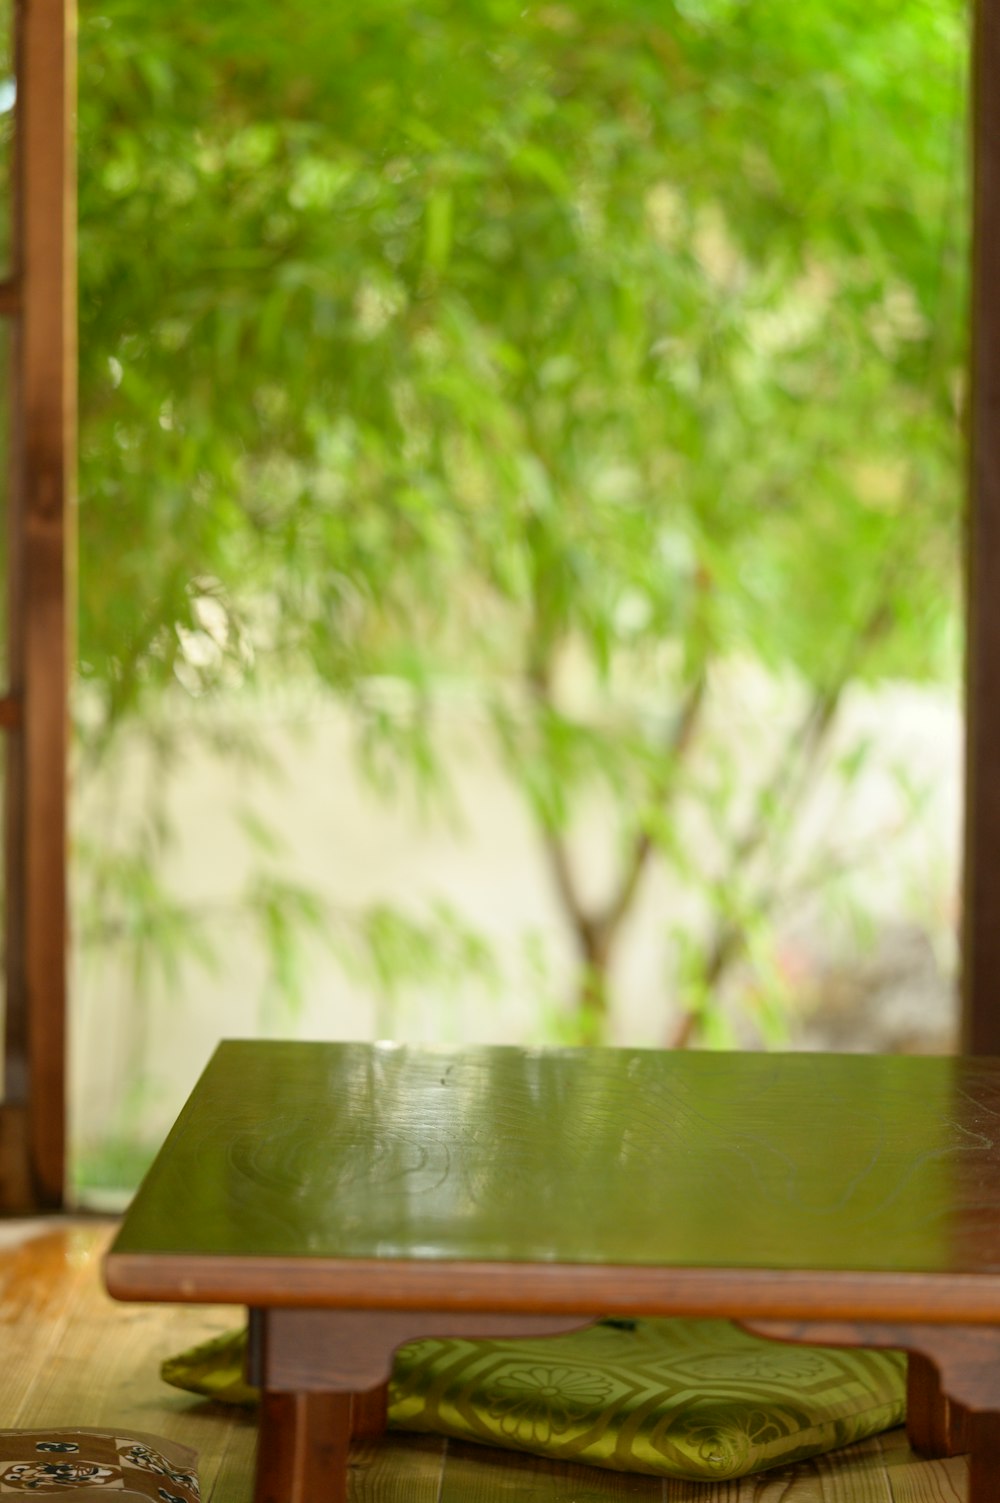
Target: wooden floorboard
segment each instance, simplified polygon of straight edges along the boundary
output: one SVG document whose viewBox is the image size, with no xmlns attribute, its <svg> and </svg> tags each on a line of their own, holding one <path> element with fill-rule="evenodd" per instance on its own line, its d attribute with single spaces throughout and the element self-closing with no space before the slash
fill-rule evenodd
<svg viewBox="0 0 1000 1503">
<path fill-rule="evenodd" d="M 0 1250 L 0 1422 L 4 1428 L 81 1425 L 130 1427 L 180 1441 L 198 1450 L 203 1492 L 208 1503 L 250 1503 L 255 1423 L 251 1415 L 191 1398 L 167 1387 L 157 1377 L 161 1358 L 234 1325 L 234 1312 L 228 1309 L 118 1305 L 105 1296 L 100 1278 L 100 1260 L 110 1235 L 107 1225 L 86 1223 L 38 1228 L 21 1245 Z"/>
<path fill-rule="evenodd" d="M 252 1415 L 174 1391 L 159 1381 L 158 1368 L 163 1357 L 232 1327 L 239 1316 L 228 1308 L 119 1305 L 103 1294 L 99 1264 L 111 1230 L 101 1222 L 0 1223 L 0 1427 L 120 1425 L 178 1440 L 197 1449 L 205 1503 L 251 1503 L 255 1437 Z M 913 1456 L 900 1429 L 831 1456 L 735 1482 L 705 1484 L 607 1472 L 421 1436 L 390 1435 L 378 1443 L 357 1446 L 352 1454 L 351 1503 L 646 1503 L 964 1503 L 968 1484 L 965 1458 L 926 1463 Z"/>
<path fill-rule="evenodd" d="M 440 1503 L 445 1462 L 448 1446 L 444 1440 L 431 1436 L 389 1434 L 377 1443 L 366 1443 L 352 1448 L 350 1480 L 351 1503 Z"/>
</svg>

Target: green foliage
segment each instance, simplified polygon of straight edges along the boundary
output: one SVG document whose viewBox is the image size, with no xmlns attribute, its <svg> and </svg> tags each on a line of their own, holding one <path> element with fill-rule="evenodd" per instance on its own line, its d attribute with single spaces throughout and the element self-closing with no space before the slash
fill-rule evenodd
<svg viewBox="0 0 1000 1503">
<path fill-rule="evenodd" d="M 83 1149 L 77 1146 L 72 1169 L 72 1179 L 78 1204 L 85 1204 L 89 1209 L 121 1214 L 132 1200 L 136 1188 L 148 1170 L 159 1148 L 159 1143 L 136 1142 L 135 1136 L 122 1134 L 109 1139 L 99 1146 Z"/>
<path fill-rule="evenodd" d="M 351 707 L 381 786 L 415 772 L 429 789 L 438 773 L 433 712 L 440 685 L 458 682 L 482 704 L 543 834 L 584 965 L 583 1011 L 606 1006 L 594 993 L 648 860 L 658 853 L 683 872 L 680 796 L 716 813 L 731 869 L 717 888 L 716 918 L 746 951 L 770 876 L 740 876 L 788 828 L 851 681 L 946 674 L 955 605 L 966 212 L 963 174 L 965 9 L 957 0 L 776 0 L 589 0 L 524 6 L 524 0 L 372 0 L 363 7 L 239 0 L 213 10 L 181 0 L 162 12 L 133 0 L 84 0 L 81 17 L 81 670 L 97 710 L 86 739 L 94 755 L 167 689 L 198 695 L 293 674 L 314 676 Z M 699 730 L 719 666 L 739 659 L 793 677 L 803 701 L 802 725 L 742 819 L 717 789 L 737 775 Z M 563 843 L 582 792 L 606 788 L 621 819 L 622 878 L 605 911 L 586 912 Z M 255 898 L 283 966 L 290 924 L 320 925 L 305 895 Z M 377 972 L 421 950 L 384 917 L 367 921 Z M 692 1015 L 705 1016 L 716 976 L 704 942 L 701 967 L 684 960 Z M 397 685 L 391 713 L 373 684 Z"/>
</svg>

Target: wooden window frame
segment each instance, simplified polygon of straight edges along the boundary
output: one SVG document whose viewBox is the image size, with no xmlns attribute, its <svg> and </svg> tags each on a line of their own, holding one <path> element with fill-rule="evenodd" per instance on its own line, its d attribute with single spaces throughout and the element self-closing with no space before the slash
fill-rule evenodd
<svg viewBox="0 0 1000 1503">
<path fill-rule="evenodd" d="M 5 1030 L 3 1102 L 0 1106 L 0 1210 L 57 1208 L 65 1195 L 67 934 L 67 820 L 68 708 L 76 439 L 75 150 L 75 0 L 17 0 L 14 16 L 15 103 L 11 275 L 0 287 L 0 312 L 10 324 L 10 445 L 8 495 L 8 605 L 9 689 L 0 702 L 0 726 L 6 734 L 5 830 Z"/>
<path fill-rule="evenodd" d="M 976 0 L 973 35 L 973 193 L 972 334 L 969 433 L 970 466 L 967 553 L 965 860 L 963 877 L 962 994 L 962 1049 L 973 1054 L 1000 1054 L 1000 680 L 1000 0 Z"/>
</svg>

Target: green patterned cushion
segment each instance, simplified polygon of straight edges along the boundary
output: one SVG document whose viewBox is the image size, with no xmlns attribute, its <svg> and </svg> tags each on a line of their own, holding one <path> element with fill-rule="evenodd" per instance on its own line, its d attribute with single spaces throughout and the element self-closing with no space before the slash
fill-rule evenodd
<svg viewBox="0 0 1000 1503">
<path fill-rule="evenodd" d="M 247 1383 L 244 1372 L 248 1331 L 244 1328 L 208 1340 L 164 1361 L 160 1369 L 163 1380 L 173 1386 L 227 1403 L 246 1405 L 256 1405 L 259 1395 L 258 1390 Z"/>
<path fill-rule="evenodd" d="M 725 1321 L 647 1319 L 632 1321 L 606 1320 L 587 1330 L 565 1336 L 515 1340 L 428 1339 L 412 1343 L 398 1352 L 390 1392 L 389 1422 L 394 1428 L 426 1431 L 615 1469 L 703 1480 L 735 1477 L 794 1461 L 850 1443 L 901 1422 L 905 1407 L 906 1365 L 903 1353 L 778 1345 L 749 1335 Z M 218 1398 L 245 1403 L 255 1396 L 242 1377 L 243 1332 L 208 1344 L 163 1364 L 166 1381 Z"/>
</svg>

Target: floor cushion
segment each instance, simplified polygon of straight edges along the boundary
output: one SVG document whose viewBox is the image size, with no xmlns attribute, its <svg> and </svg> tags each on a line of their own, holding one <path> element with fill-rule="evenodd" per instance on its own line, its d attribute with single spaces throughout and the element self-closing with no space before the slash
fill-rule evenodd
<svg viewBox="0 0 1000 1503">
<path fill-rule="evenodd" d="M 513 1340 L 428 1339 L 411 1343 L 397 1353 L 390 1390 L 389 1422 L 394 1428 L 431 1432 L 614 1469 L 703 1480 L 736 1477 L 792 1462 L 857 1441 L 901 1422 L 905 1412 L 906 1361 L 904 1353 L 782 1345 L 754 1337 L 727 1321 L 672 1319 L 607 1320 L 568 1336 Z M 256 1396 L 243 1377 L 245 1331 L 217 1339 L 163 1364 L 166 1381 L 221 1400 L 252 1403 Z"/>
<path fill-rule="evenodd" d="M 132 1431 L 83 1428 L 0 1430 L 0 1494 L 62 1495 L 71 1492 L 77 1503 L 88 1503 L 111 1496 L 126 1503 L 200 1503 L 195 1451 L 179 1444 Z"/>
</svg>

